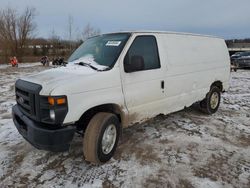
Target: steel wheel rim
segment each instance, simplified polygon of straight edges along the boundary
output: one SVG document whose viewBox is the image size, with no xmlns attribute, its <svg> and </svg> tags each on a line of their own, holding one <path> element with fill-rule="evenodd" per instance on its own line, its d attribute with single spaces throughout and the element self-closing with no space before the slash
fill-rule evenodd
<svg viewBox="0 0 250 188">
<path fill-rule="evenodd" d="M 217 92 L 213 92 L 215 93 L 212 93 L 210 100 L 210 105 L 212 109 L 216 109 L 217 105 L 218 107 L 219 99 L 219 94 Z"/>
<path fill-rule="evenodd" d="M 116 128 L 114 124 L 110 124 L 105 130 L 102 138 L 102 152 L 105 154 L 109 154 L 112 150 L 114 146 L 116 141 L 117 133 Z"/>
</svg>

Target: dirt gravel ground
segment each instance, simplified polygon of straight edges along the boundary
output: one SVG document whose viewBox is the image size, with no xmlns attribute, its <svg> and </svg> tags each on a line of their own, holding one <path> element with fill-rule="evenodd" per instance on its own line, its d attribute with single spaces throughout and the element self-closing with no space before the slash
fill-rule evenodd
<svg viewBox="0 0 250 188">
<path fill-rule="evenodd" d="M 146 122 L 124 130 L 122 139 L 115 155 L 108 163 L 98 166 L 92 165 L 84 161 L 82 149 L 82 138 L 76 134 L 69 152 L 55 153 L 37 150 L 24 140 L 18 133 L 11 119 L 11 107 L 15 104 L 14 87 L 14 82 L 17 78 L 47 69 L 37 64 L 28 64 L 19 68 L 13 68 L 5 66 L 0 67 L 0 187 L 107 187 L 165 187 L 178 188 L 191 187 L 204 188 L 231 187 L 250 188 L 250 70 L 241 70 L 231 75 L 231 86 L 229 91 L 223 94 L 221 106 L 216 114 L 209 116 L 199 112 L 196 105 L 186 109 L 166 116 L 160 115 Z"/>
</svg>

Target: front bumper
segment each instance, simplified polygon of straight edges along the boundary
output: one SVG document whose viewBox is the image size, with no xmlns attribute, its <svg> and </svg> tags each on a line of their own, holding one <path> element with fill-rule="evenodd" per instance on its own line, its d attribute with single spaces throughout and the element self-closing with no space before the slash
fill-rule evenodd
<svg viewBox="0 0 250 188">
<path fill-rule="evenodd" d="M 75 131 L 75 126 L 69 126 L 56 129 L 50 129 L 46 128 L 41 124 L 34 121 L 30 119 L 20 111 L 18 105 L 14 105 L 12 109 L 12 115 L 14 123 L 20 134 L 31 144 L 38 149 L 46 150 L 51 151 L 57 152 L 61 151 L 65 151 L 69 149 L 71 141 L 72 141 Z"/>
</svg>

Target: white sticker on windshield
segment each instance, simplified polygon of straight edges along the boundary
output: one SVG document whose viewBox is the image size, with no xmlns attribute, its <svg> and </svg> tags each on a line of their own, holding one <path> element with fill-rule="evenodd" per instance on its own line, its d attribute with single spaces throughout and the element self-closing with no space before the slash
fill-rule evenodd
<svg viewBox="0 0 250 188">
<path fill-rule="evenodd" d="M 106 44 L 106 46 L 119 46 L 121 43 L 121 41 L 108 41 Z"/>
</svg>

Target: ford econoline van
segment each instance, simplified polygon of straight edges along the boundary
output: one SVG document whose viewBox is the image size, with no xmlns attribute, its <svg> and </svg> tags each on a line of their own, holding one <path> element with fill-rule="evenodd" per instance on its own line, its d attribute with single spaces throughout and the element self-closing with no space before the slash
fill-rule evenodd
<svg viewBox="0 0 250 188">
<path fill-rule="evenodd" d="M 85 159 L 93 163 L 103 163 L 109 160 L 113 155 L 123 128 L 129 127 L 137 122 L 142 122 L 159 114 L 166 114 L 178 111 L 199 101 L 202 111 L 208 114 L 213 114 L 219 109 L 221 93 L 227 90 L 229 86 L 230 66 L 229 54 L 224 40 L 216 37 L 192 34 L 165 32 L 119 32 L 117 33 L 104 34 L 90 38 L 83 43 L 71 56 L 66 67 L 52 69 L 17 80 L 15 84 L 16 99 L 17 103 L 13 108 L 13 119 L 16 127 L 22 136 L 36 148 L 53 151 L 64 151 L 69 149 L 74 134 L 80 132 L 83 136 L 83 151 Z"/>
</svg>

